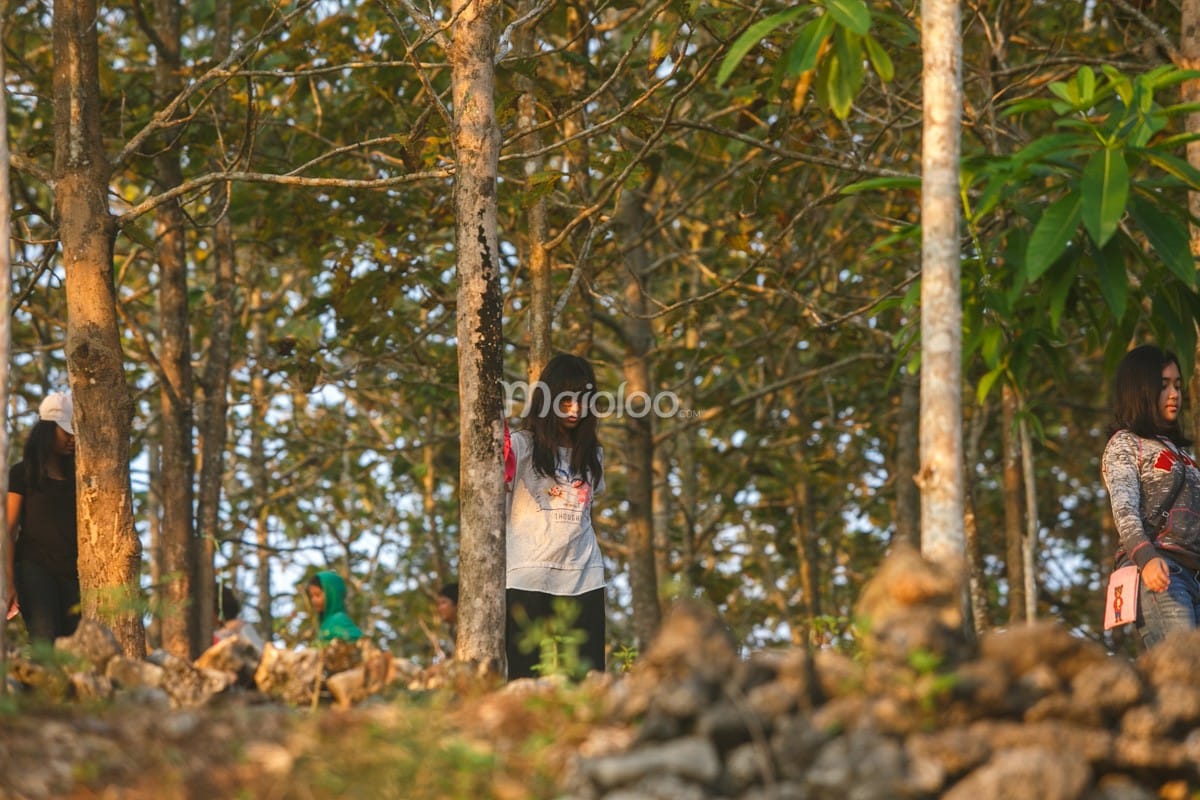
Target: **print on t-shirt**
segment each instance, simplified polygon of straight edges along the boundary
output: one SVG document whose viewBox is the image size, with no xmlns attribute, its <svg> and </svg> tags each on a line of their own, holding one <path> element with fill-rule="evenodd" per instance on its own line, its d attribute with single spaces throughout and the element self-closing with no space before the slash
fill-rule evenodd
<svg viewBox="0 0 1200 800">
<path fill-rule="evenodd" d="M 560 465 L 553 478 L 542 476 L 531 470 L 525 476 L 526 489 L 535 500 L 542 511 L 551 513 L 551 518 L 554 523 L 577 525 L 582 521 L 584 511 L 591 502 L 591 488 L 589 483 Z"/>
</svg>

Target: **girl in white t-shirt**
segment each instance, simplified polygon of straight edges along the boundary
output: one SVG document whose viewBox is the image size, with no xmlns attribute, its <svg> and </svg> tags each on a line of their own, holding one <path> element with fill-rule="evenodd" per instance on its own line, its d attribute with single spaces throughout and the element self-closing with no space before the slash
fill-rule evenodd
<svg viewBox="0 0 1200 800">
<path fill-rule="evenodd" d="M 557 623 L 568 622 L 579 664 L 557 662 L 558 667 L 578 666 L 580 671 L 605 669 L 604 565 L 592 523 L 592 498 L 604 489 L 602 454 L 596 435 L 597 420 L 589 403 L 595 392 L 595 374 L 587 359 L 565 353 L 550 360 L 532 390 L 523 428 L 513 432 L 506 446 L 507 511 L 506 646 L 509 680 L 536 675 L 545 649 L 556 646 L 558 659 L 569 654 L 560 630 L 551 629 Z"/>
</svg>

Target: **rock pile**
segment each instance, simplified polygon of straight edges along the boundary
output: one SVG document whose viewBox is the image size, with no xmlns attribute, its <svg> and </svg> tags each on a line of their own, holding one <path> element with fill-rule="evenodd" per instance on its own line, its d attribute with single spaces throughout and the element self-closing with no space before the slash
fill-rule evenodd
<svg viewBox="0 0 1200 800">
<path fill-rule="evenodd" d="M 987 634 L 976 645 L 964 637 L 957 582 L 911 552 L 893 554 L 864 593 L 857 612 L 867 621 L 862 659 L 854 660 L 833 650 L 758 653 L 742 660 L 716 616 L 703 606 L 687 603 L 676 606 L 651 650 L 610 693 L 609 731 L 597 730 L 596 741 L 621 741 L 611 731 L 633 728 L 632 743 L 605 752 L 586 752 L 577 761 L 563 798 L 574 800 L 687 800 L 709 798 L 748 800 L 895 800 L 899 798 L 1086 800 L 1142 800 L 1193 797 L 1200 779 L 1200 632 L 1178 636 L 1132 662 L 1048 622 Z"/>
<path fill-rule="evenodd" d="M 562 749 L 562 762 L 571 764 L 553 797 L 563 800 L 892 800 L 946 798 L 950 800 L 1184 800 L 1200 790 L 1200 632 L 1178 635 L 1132 662 L 1049 621 L 966 638 L 957 579 L 903 550 L 883 563 L 856 608 L 863 635 L 855 658 L 833 649 L 762 652 L 743 657 L 718 616 L 700 603 L 683 602 L 672 608 L 657 640 L 626 675 L 591 676 L 581 688 L 590 692 L 582 746 Z M 0 739 L 0 799 L 67 797 L 81 765 L 102 762 L 137 779 L 137 763 L 125 741 L 161 740 L 212 754 L 187 769 L 191 780 L 227 780 L 208 791 L 175 796 L 233 797 L 258 780 L 283 780 L 325 735 L 287 735 L 287 705 L 364 706 L 315 724 L 318 730 L 343 731 L 350 715 L 407 714 L 404 704 L 363 702 L 390 688 L 422 689 L 443 686 L 461 700 L 450 713 L 468 720 L 472 739 L 500 753 L 519 753 L 559 684 L 549 680 L 515 682 L 498 691 L 482 688 L 464 664 L 425 672 L 368 644 L 313 650 L 256 649 L 237 638 L 219 644 L 193 664 L 158 653 L 143 662 L 124 658 L 106 629 L 85 623 L 73 638 L 57 643 L 64 663 L 11 662 L 10 682 L 63 697 L 133 699 L 114 720 L 74 720 L 69 728 L 53 716 L 11 720 L 25 733 Z M 495 796 L 524 797 L 519 787 L 509 786 Z M 215 702 L 230 697 L 245 700 L 246 706 Z"/>
<path fill-rule="evenodd" d="M 142 661 L 125 656 L 112 632 L 96 621 L 83 620 L 74 634 L 56 641 L 53 658 L 49 663 L 24 657 L 16 653 L 10 655 L 8 680 L 14 693 L 34 692 L 53 700 L 77 699 L 85 701 L 133 699 L 140 703 L 166 708 L 193 708 L 207 704 L 216 697 L 237 692 L 251 692 L 292 705 L 309 705 L 324 702 L 347 708 L 394 686 L 421 688 L 437 680 L 410 661 L 396 657 L 365 639 L 353 645 L 339 640 L 323 648 L 282 649 L 268 643 L 262 650 L 244 637 L 234 636 L 221 640 L 192 663 L 159 649 Z"/>
</svg>

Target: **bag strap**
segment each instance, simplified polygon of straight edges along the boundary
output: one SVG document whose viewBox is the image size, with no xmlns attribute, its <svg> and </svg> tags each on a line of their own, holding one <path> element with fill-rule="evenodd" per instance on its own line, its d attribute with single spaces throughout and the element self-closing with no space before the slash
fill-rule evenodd
<svg viewBox="0 0 1200 800">
<path fill-rule="evenodd" d="M 1186 481 L 1187 473 L 1187 463 L 1182 454 L 1176 450 L 1173 445 L 1163 440 L 1164 445 L 1170 449 L 1177 458 L 1173 469 L 1174 479 L 1171 493 L 1165 502 L 1151 518 L 1157 520 L 1152 540 L 1156 540 L 1165 530 L 1170 517 L 1170 512 L 1179 496 Z"/>
</svg>

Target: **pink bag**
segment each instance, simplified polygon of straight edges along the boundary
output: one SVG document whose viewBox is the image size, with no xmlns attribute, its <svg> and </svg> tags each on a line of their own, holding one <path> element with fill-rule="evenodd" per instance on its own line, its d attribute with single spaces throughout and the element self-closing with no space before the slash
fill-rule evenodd
<svg viewBox="0 0 1200 800">
<path fill-rule="evenodd" d="M 1109 630 L 1135 621 L 1137 616 L 1138 602 L 1139 572 L 1137 566 L 1132 564 L 1112 571 L 1106 593 L 1104 621 L 1104 629 Z"/>
</svg>

